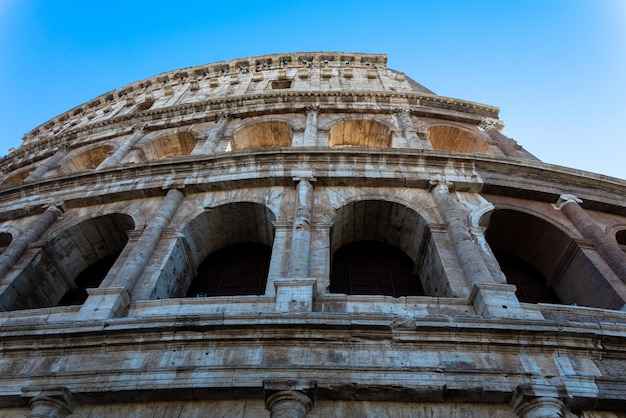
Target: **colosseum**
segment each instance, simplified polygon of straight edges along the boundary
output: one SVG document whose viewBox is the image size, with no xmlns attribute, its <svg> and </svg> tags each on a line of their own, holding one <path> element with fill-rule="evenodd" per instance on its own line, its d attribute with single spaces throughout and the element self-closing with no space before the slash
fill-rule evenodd
<svg viewBox="0 0 626 418">
<path fill-rule="evenodd" d="M 439 96 L 401 72 L 387 68 L 386 54 L 322 53 L 270 54 L 170 71 L 106 93 L 60 115 L 27 133 L 21 146 L 0 160 L 0 417 L 562 417 L 615 418 L 626 412 L 626 181 L 545 163 L 503 134 L 498 107 Z"/>
</svg>

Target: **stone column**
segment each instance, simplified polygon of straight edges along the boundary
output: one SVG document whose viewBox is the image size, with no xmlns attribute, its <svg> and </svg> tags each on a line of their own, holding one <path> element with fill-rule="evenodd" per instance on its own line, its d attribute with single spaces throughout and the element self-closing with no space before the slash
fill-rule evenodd
<svg viewBox="0 0 626 418">
<path fill-rule="evenodd" d="M 226 114 L 221 114 L 218 118 L 215 125 L 213 127 L 209 132 L 207 137 L 205 141 L 194 148 L 191 155 L 209 154 L 214 154 L 219 141 L 223 135 L 228 125 L 230 118 L 230 116 Z"/>
<path fill-rule="evenodd" d="M 579 204 L 583 202 L 575 196 L 570 194 L 562 194 L 555 205 L 556 210 L 561 210 L 580 232 L 584 238 L 592 242 L 598 252 L 607 264 L 625 284 L 626 282 L 626 254 L 622 252 L 617 241 L 608 236 L 592 218 L 591 218 Z"/>
<path fill-rule="evenodd" d="M 494 281 L 489 272 L 466 226 L 461 219 L 456 202 L 450 194 L 449 188 L 453 183 L 440 179 L 434 179 L 429 182 L 433 187 L 431 192 L 439 212 L 447 226 L 448 235 L 454 247 L 455 252 L 470 286 L 481 283 L 493 283 Z"/>
<path fill-rule="evenodd" d="M 143 271 L 159 241 L 164 230 L 168 226 L 176 211 L 182 202 L 185 194 L 179 189 L 175 188 L 170 188 L 168 192 L 141 235 L 137 243 L 122 266 L 113 283 L 113 286 L 123 287 L 128 290 L 131 290 L 139 276 Z"/>
<path fill-rule="evenodd" d="M 28 245 L 37 241 L 58 218 L 64 211 L 63 203 L 57 203 L 50 206 L 26 227 L 22 234 L 12 241 L 0 255 L 0 279 L 4 278 L 12 267 L 24 253 Z"/>
<path fill-rule="evenodd" d="M 263 381 L 266 408 L 270 411 L 270 418 L 304 418 L 313 407 L 315 398 L 316 385 L 315 381 L 308 382 L 286 381 Z"/>
<path fill-rule="evenodd" d="M 312 106 L 304 108 L 307 116 L 305 126 L 303 142 L 303 146 L 315 146 L 317 142 L 317 132 L 318 118 L 319 106 Z"/>
<path fill-rule="evenodd" d="M 479 126 L 479 128 L 483 129 L 493 141 L 497 143 L 502 152 L 507 156 L 522 158 L 538 161 L 541 161 L 517 144 L 517 142 L 501 133 L 498 126 L 502 126 L 499 120 L 490 118 L 483 118 Z"/>
<path fill-rule="evenodd" d="M 514 285 L 496 283 L 484 262 L 483 258 L 471 236 L 468 228 L 461 219 L 457 204 L 450 194 L 449 189 L 451 183 L 440 178 L 431 180 L 433 198 L 440 214 L 447 225 L 447 233 L 471 291 L 469 299 L 478 314 L 484 316 L 511 317 L 522 317 L 532 319 L 543 319 L 539 311 L 527 311 L 522 308 L 515 294 L 516 289 Z"/>
<path fill-rule="evenodd" d="M 67 388 L 60 386 L 52 386 L 48 387 L 26 387 L 22 389 L 22 396 L 26 398 L 31 398 L 29 402 L 29 406 L 31 410 L 27 417 L 30 418 L 64 418 L 71 415 L 74 408 L 75 402 L 71 393 Z"/>
<path fill-rule="evenodd" d="M 410 116 L 410 109 L 397 109 L 396 114 L 400 127 L 403 131 L 405 137 L 410 148 L 423 149 L 429 149 L 433 147 L 430 144 L 426 139 L 420 138 L 415 128 Z"/>
<path fill-rule="evenodd" d="M 295 209 L 288 267 L 288 278 L 304 278 L 308 277 L 309 273 L 311 238 L 311 224 L 313 200 L 313 190 L 312 179 L 294 177 L 294 181 L 298 182 L 296 189 Z"/>
<path fill-rule="evenodd" d="M 49 170 L 54 167 L 66 156 L 68 152 L 67 148 L 61 148 L 56 151 L 53 155 L 43 162 L 37 166 L 37 168 L 28 174 L 24 181 L 27 182 L 36 180 L 40 178 Z"/>
<path fill-rule="evenodd" d="M 128 294 L 130 293 L 147 265 L 165 229 L 169 224 L 179 206 L 183 202 L 184 195 L 182 191 L 175 188 L 170 188 L 166 195 L 122 265 L 108 288 L 88 289 L 89 297 L 77 315 L 77 319 L 89 318 L 94 319 L 102 319 L 117 315 L 124 310 L 130 301 Z M 103 282 L 109 281 L 108 276 Z"/>
<path fill-rule="evenodd" d="M 557 418 L 564 417 L 564 412 L 565 406 L 563 402 L 559 397 L 562 390 L 552 387 L 543 387 L 527 385 L 519 385 L 511 401 L 512 406 L 516 415 L 521 418 Z"/>
<path fill-rule="evenodd" d="M 145 134 L 146 126 L 134 126 L 132 135 L 128 138 L 119 146 L 115 152 L 105 159 L 97 168 L 97 170 L 100 170 L 113 167 L 118 165 L 126 156 L 132 147 L 134 147 Z"/>
</svg>

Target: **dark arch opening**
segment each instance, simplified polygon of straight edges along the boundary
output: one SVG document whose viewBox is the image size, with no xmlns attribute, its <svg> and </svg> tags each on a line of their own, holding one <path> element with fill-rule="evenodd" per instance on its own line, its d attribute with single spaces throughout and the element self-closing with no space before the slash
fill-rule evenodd
<svg viewBox="0 0 626 418">
<path fill-rule="evenodd" d="M 520 302 L 531 303 L 548 303 L 561 304 L 562 302 L 558 297 L 552 288 L 548 287 L 546 283 L 547 279 L 535 268 L 530 264 L 518 258 L 502 252 L 494 252 L 502 271 L 505 275 L 508 283 L 516 286 L 516 296 Z"/>
<path fill-rule="evenodd" d="M 451 295 L 451 289 L 443 268 L 442 261 L 424 217 L 416 211 L 399 203 L 382 200 L 360 200 L 346 204 L 336 210 L 330 234 L 331 271 L 334 264 L 335 257 L 342 248 L 350 244 L 362 242 L 375 242 L 389 246 L 399 251 L 408 257 L 412 265 L 411 272 L 415 274 L 423 290 L 420 294 L 446 297 Z"/>
<path fill-rule="evenodd" d="M 555 225 L 537 216 L 513 209 L 496 209 L 492 214 L 485 236 L 508 282 L 517 286 L 517 294 L 521 302 L 544 303 L 561 303 L 602 308 L 619 309 L 624 305 L 620 295 L 594 263 L 593 254 L 577 244 L 575 240 Z"/>
<path fill-rule="evenodd" d="M 198 274 L 191 284 L 187 293 L 186 297 L 228 296 L 249 295 L 262 295 L 265 291 L 271 254 L 271 249 L 268 245 L 257 243 L 240 243 L 223 248 L 206 257 L 204 261 L 198 266 Z"/>
<path fill-rule="evenodd" d="M 377 241 L 360 241 L 342 246 L 333 256 L 331 266 L 330 293 L 342 293 L 350 295 L 384 295 L 396 297 L 407 296 L 417 296 L 425 294 L 418 274 L 414 274 L 414 264 L 410 257 L 396 247 Z"/>
<path fill-rule="evenodd" d="M 186 267 L 175 270 L 167 270 L 167 264 L 175 264 L 165 262 L 161 274 L 157 280 L 155 289 L 162 289 L 161 294 L 153 293 L 149 298 L 195 297 L 199 293 L 208 296 L 226 296 L 225 290 L 201 290 L 204 275 L 214 275 L 208 267 L 221 269 L 228 275 L 239 263 L 243 269 L 245 262 L 256 266 L 255 270 L 262 272 L 266 269 L 258 267 L 258 257 L 263 258 L 269 267 L 270 258 L 274 237 L 274 222 L 276 218 L 272 211 L 264 205 L 250 202 L 234 202 L 210 208 L 193 218 L 180 234 L 186 238 L 172 253 L 168 259 L 187 259 L 189 263 Z M 264 294 L 268 274 L 264 271 L 261 282 L 251 285 L 229 285 L 225 286 L 239 289 L 228 290 L 234 295 L 251 295 Z M 219 267 L 219 263 L 233 258 L 240 260 Z M 189 259 L 183 250 L 185 246 L 193 256 Z M 248 261 L 244 258 L 248 256 L 252 257 Z M 200 264 L 190 264 L 194 261 Z M 248 290 L 241 290 L 244 286 Z"/>
<path fill-rule="evenodd" d="M 87 288 L 98 288 L 121 253 L 117 252 L 95 262 L 95 263 L 88 267 L 79 274 L 74 281 L 76 287 L 68 290 L 56 306 L 61 306 L 82 305 L 88 297 Z"/>
<path fill-rule="evenodd" d="M 85 220 L 63 231 L 45 243 L 41 250 L 13 281 L 8 289 L 0 295 L 0 309 L 5 310 L 29 309 L 65 305 L 82 304 L 86 298 L 86 289 L 99 286 L 128 241 L 127 231 L 135 228 L 133 219 L 126 214 L 114 213 Z"/>
<path fill-rule="evenodd" d="M 626 247 L 626 230 L 621 230 L 616 233 L 615 237 L 619 245 L 624 246 Z M 626 248 L 624 248 L 622 249 L 626 251 Z"/>
<path fill-rule="evenodd" d="M 0 252 L 1 250 L 1 249 L 8 246 L 12 241 L 12 234 L 11 234 L 7 232 L 0 232 Z"/>
</svg>

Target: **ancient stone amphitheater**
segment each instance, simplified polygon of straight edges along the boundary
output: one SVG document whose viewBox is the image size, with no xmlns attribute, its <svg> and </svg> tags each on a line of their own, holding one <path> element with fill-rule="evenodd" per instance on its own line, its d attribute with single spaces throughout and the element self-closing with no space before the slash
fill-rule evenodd
<svg viewBox="0 0 626 418">
<path fill-rule="evenodd" d="M 23 144 L 0 162 L 0 417 L 305 417 L 615 417 L 626 408 L 626 181 L 543 163 L 502 133 L 497 107 L 439 96 L 402 73 L 386 67 L 386 55 L 351 53 L 292 53 L 246 58 L 172 71 L 109 92 L 56 117 L 25 135 Z"/>
</svg>

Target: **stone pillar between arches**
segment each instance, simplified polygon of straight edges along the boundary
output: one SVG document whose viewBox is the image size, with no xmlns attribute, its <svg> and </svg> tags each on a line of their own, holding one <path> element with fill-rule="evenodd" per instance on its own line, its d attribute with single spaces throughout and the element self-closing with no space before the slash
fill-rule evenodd
<svg viewBox="0 0 626 418">
<path fill-rule="evenodd" d="M 104 280 L 100 288 L 87 290 L 89 296 L 77 314 L 75 319 L 105 319 L 121 315 L 126 309 L 130 301 L 130 294 L 149 261 L 163 234 L 184 198 L 184 192 L 176 188 L 170 188 L 150 221 L 128 253 L 119 268 L 112 269 Z"/>
<path fill-rule="evenodd" d="M 286 277 L 273 279 L 276 293 L 276 312 L 308 312 L 313 310 L 313 301 L 316 291 L 316 279 L 310 278 L 311 238 L 311 229 L 313 205 L 313 183 L 315 179 L 311 177 L 293 177 L 296 184 L 294 203 L 294 212 L 288 256 L 288 265 Z"/>
<path fill-rule="evenodd" d="M 450 192 L 451 183 L 442 178 L 434 178 L 430 181 L 432 186 L 431 193 L 440 214 L 447 227 L 447 232 L 461 267 L 467 283 L 471 290 L 469 299 L 477 313 L 482 316 L 509 317 L 517 318 L 544 319 L 539 311 L 523 309 L 515 295 L 516 287 L 512 285 L 497 283 L 491 275 L 476 244 L 469 231 L 469 226 L 462 222 L 457 200 L 453 198 Z"/>
</svg>

